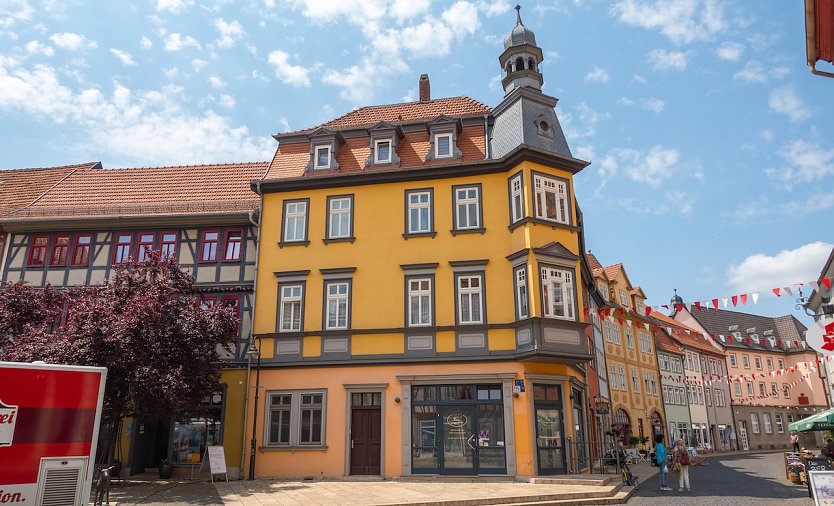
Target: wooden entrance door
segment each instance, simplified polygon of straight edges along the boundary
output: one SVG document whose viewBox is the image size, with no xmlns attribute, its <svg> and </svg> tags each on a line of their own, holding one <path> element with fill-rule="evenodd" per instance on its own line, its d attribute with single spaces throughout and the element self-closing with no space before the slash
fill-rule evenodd
<svg viewBox="0 0 834 506">
<path fill-rule="evenodd" d="M 381 393 L 352 393 L 351 424 L 350 475 L 379 475 L 381 471 Z"/>
</svg>

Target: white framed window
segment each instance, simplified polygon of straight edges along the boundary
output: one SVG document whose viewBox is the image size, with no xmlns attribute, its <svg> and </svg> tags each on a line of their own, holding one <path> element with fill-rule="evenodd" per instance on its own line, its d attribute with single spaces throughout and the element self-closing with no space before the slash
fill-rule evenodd
<svg viewBox="0 0 834 506">
<path fill-rule="evenodd" d="M 545 317 L 569 320 L 575 320 L 574 303 L 574 297 L 573 274 L 566 270 L 543 266 L 541 268 L 541 280 L 543 295 L 543 314 Z"/>
<path fill-rule="evenodd" d="M 432 278 L 408 278 L 408 321 L 410 327 L 429 326 L 432 324 Z"/>
<path fill-rule="evenodd" d="M 511 218 L 511 223 L 515 223 L 524 217 L 523 186 L 523 181 L 522 174 L 519 174 L 510 179 Z"/>
<path fill-rule="evenodd" d="M 610 321 L 606 319 L 604 322 L 605 336 L 605 340 L 608 342 L 612 342 L 612 332 L 611 325 Z"/>
<path fill-rule="evenodd" d="M 773 371 L 773 362 L 772 358 L 766 358 L 766 363 L 768 371 Z"/>
<path fill-rule="evenodd" d="M 612 335 L 614 344 L 618 344 L 619 345 L 621 341 L 620 338 L 620 328 L 618 324 L 616 323 L 612 323 Z"/>
<path fill-rule="evenodd" d="M 636 370 L 635 369 L 631 369 L 632 390 L 636 393 L 640 393 L 638 374 Z"/>
<path fill-rule="evenodd" d="M 314 165 L 315 169 L 329 169 L 331 166 L 331 146 L 317 146 L 315 149 L 315 163 Z"/>
<path fill-rule="evenodd" d="M 737 358 L 735 354 L 731 354 L 729 355 L 730 359 L 730 363 L 731 367 L 736 368 L 738 367 L 737 362 Z"/>
<path fill-rule="evenodd" d="M 790 389 L 788 385 L 786 384 L 784 384 L 782 385 L 783 389 L 783 397 L 786 398 L 790 398 Z"/>
<path fill-rule="evenodd" d="M 318 391 L 290 391 L 268 392 L 265 426 L 266 435 L 265 440 L 266 446 L 295 447 L 325 446 L 326 429 L 326 390 Z"/>
<path fill-rule="evenodd" d="M 741 386 L 740 382 L 735 382 L 734 385 L 734 392 L 736 396 L 737 397 L 741 397 Z"/>
<path fill-rule="evenodd" d="M 627 345 L 629 349 L 634 349 L 633 335 L 632 334 L 631 328 L 626 327 L 625 329 Z M 642 341 L 641 343 L 641 349 L 642 347 Z"/>
<path fill-rule="evenodd" d="M 750 365 L 749 356 L 747 355 L 742 355 L 742 360 L 743 368 L 746 369 L 750 369 Z"/>
<path fill-rule="evenodd" d="M 783 370 L 785 368 L 783 359 L 778 359 L 778 366 L 780 370 Z"/>
<path fill-rule="evenodd" d="M 755 356 L 754 359 L 755 366 L 757 370 L 762 370 L 762 364 L 761 359 L 759 356 Z"/>
<path fill-rule="evenodd" d="M 459 324 L 479 324 L 484 322 L 483 315 L 483 304 L 482 275 L 462 275 L 457 278 L 458 312 L 458 320 Z"/>
<path fill-rule="evenodd" d="M 529 316 L 528 288 L 527 281 L 527 268 L 525 266 L 515 270 L 516 302 L 519 319 L 528 318 Z"/>
<path fill-rule="evenodd" d="M 677 404 L 681 405 L 685 405 L 686 403 L 686 396 L 685 391 L 683 387 L 681 387 L 676 389 L 676 400 Z"/>
<path fill-rule="evenodd" d="M 307 238 L 307 201 L 286 201 L 284 204 L 284 242 L 304 242 Z"/>
<path fill-rule="evenodd" d="M 328 239 L 339 239 L 350 238 L 352 234 L 351 226 L 352 208 L 352 197 L 330 197 L 328 201 Z"/>
<path fill-rule="evenodd" d="M 770 434 L 772 433 L 772 427 L 770 415 L 771 414 L 765 413 L 762 416 L 762 418 L 764 423 L 764 427 L 765 433 Z"/>
<path fill-rule="evenodd" d="M 667 363 L 667 357 L 664 355 L 659 355 L 658 358 L 658 365 L 660 370 L 662 371 L 666 371 L 668 370 Z"/>
<path fill-rule="evenodd" d="M 747 391 L 748 397 L 752 397 L 755 395 L 754 386 L 752 382 L 747 382 Z"/>
<path fill-rule="evenodd" d="M 704 405 L 705 402 L 704 397 L 704 391 L 703 387 L 699 386 L 696 387 L 696 392 L 698 400 L 698 404 L 703 405 Z"/>
<path fill-rule="evenodd" d="M 711 389 L 707 388 L 704 389 L 706 404 L 708 406 L 712 406 L 712 398 Z"/>
<path fill-rule="evenodd" d="M 434 138 L 435 154 L 434 152 L 435 158 L 449 158 L 453 156 L 453 137 L 452 133 L 442 133 L 440 134 L 435 134 Z"/>
<path fill-rule="evenodd" d="M 782 434 L 784 433 L 784 424 L 782 415 L 777 413 L 778 414 L 774 414 L 775 423 L 776 425 L 777 433 Z"/>
<path fill-rule="evenodd" d="M 455 230 L 477 229 L 481 227 L 480 212 L 480 188 L 477 186 L 459 187 L 454 188 L 454 205 L 455 211 L 454 220 L 454 226 Z"/>
<path fill-rule="evenodd" d="M 609 368 L 610 377 L 612 381 L 611 382 L 611 388 L 614 390 L 619 390 L 618 385 L 616 368 L 614 365 L 610 365 Z"/>
<path fill-rule="evenodd" d="M 627 304 L 627 298 L 626 293 L 624 290 L 620 290 L 619 293 L 620 297 L 620 301 L 621 305 L 626 306 Z"/>
<path fill-rule="evenodd" d="M 279 301 L 280 312 L 279 317 L 280 321 L 279 332 L 297 332 L 302 330 L 303 285 L 299 284 L 283 285 L 280 289 L 280 303 Z"/>
<path fill-rule="evenodd" d="M 329 282 L 325 284 L 326 301 L 325 330 L 332 330 L 347 329 L 349 322 L 348 316 L 350 301 L 350 283 L 346 281 L 340 281 L 336 282 Z"/>
<path fill-rule="evenodd" d="M 600 282 L 598 287 L 600 294 L 604 300 L 608 301 L 608 296 L 607 289 L 606 285 L 604 283 Z"/>
<path fill-rule="evenodd" d="M 554 222 L 566 224 L 570 223 L 570 208 L 568 200 L 567 182 L 539 175 L 534 175 L 535 199 L 535 213 L 537 218 Z"/>
<path fill-rule="evenodd" d="M 392 144 L 390 139 L 386 139 L 384 140 L 376 140 L 374 143 L 375 156 L 374 157 L 375 163 L 380 164 L 391 163 L 392 159 L 392 150 L 391 148 Z"/>
<path fill-rule="evenodd" d="M 778 398 L 778 388 L 776 383 L 771 383 L 771 397 L 776 398 Z"/>
<path fill-rule="evenodd" d="M 766 385 L 764 382 L 760 382 L 759 385 L 759 392 L 760 396 L 764 397 L 767 393 L 766 389 Z"/>
<path fill-rule="evenodd" d="M 619 379 L 620 386 L 620 390 L 625 392 L 626 390 L 627 392 L 627 387 L 625 373 L 624 368 L 618 366 L 617 370 Z"/>
<path fill-rule="evenodd" d="M 411 191 L 406 192 L 407 206 L 407 233 L 412 234 L 429 233 L 433 230 L 432 207 L 432 192 L 427 190 Z"/>
<path fill-rule="evenodd" d="M 644 373 L 644 387 L 646 394 L 650 394 L 652 392 L 651 387 L 651 385 L 648 373 Z"/>
<path fill-rule="evenodd" d="M 674 404 L 674 403 L 671 399 L 669 393 L 669 388 L 666 386 L 662 386 L 662 391 L 664 402 L 667 404 Z"/>
</svg>

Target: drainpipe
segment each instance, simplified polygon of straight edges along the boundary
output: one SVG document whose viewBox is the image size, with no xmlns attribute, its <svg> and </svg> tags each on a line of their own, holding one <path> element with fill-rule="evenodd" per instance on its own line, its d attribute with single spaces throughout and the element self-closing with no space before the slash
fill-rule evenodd
<svg viewBox="0 0 834 506">
<path fill-rule="evenodd" d="M 254 274 L 252 304 L 252 315 L 248 348 L 251 348 L 254 342 L 255 306 L 257 293 L 258 271 L 260 242 L 260 235 L 263 212 L 263 194 L 261 190 L 262 179 L 255 182 L 255 191 L 260 197 L 260 204 L 257 223 L 253 218 L 254 211 L 249 212 L 248 217 L 251 224 L 257 228 L 256 243 L 256 260 Z M 248 406 L 252 360 L 251 356 L 247 353 L 246 382 L 243 408 L 243 418 L 240 467 L 241 477 L 242 481 L 244 478 L 244 466 L 247 446 L 246 441 L 247 441 L 246 434 L 248 418 Z M 252 414 L 257 417 L 257 412 Z"/>
<path fill-rule="evenodd" d="M 486 113 L 484 116 L 484 125 L 485 147 L 485 159 L 489 159 L 491 150 L 490 146 L 489 131 L 488 120 L 488 116 Z"/>
</svg>

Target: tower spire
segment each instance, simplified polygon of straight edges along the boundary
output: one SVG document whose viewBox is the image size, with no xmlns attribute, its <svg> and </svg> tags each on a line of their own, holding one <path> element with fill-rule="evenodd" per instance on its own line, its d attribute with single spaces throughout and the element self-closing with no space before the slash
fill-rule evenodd
<svg viewBox="0 0 834 506">
<path fill-rule="evenodd" d="M 517 10 L 517 19 L 516 24 L 519 25 L 524 26 L 520 16 L 520 12 L 521 8 L 520 4 L 518 4 L 515 7 L 516 12 Z"/>
</svg>

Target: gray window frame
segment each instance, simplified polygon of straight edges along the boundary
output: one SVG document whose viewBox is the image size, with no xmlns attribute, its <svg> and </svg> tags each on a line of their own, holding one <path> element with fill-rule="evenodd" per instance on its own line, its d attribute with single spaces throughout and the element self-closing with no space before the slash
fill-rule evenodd
<svg viewBox="0 0 834 506">
<path fill-rule="evenodd" d="M 315 388 L 313 389 L 283 390 L 273 390 L 267 391 L 265 397 L 263 438 L 262 440 L 263 448 L 270 449 L 285 449 L 292 450 L 304 448 L 327 449 L 326 437 L 327 431 L 327 408 L 328 388 Z M 301 444 L 301 397 L 306 394 L 322 394 L 322 400 L 321 411 L 322 415 L 320 443 L 306 444 Z M 282 443 L 274 443 L 269 439 L 272 416 L 271 401 L 273 397 L 280 395 L 291 395 L 290 414 L 290 440 L 288 444 Z"/>
<path fill-rule="evenodd" d="M 310 243 L 309 238 L 310 201 L 309 198 L 303 198 L 299 199 L 285 199 L 282 204 L 281 239 L 279 243 L 279 247 L 294 245 L 307 245 Z M 287 240 L 287 209 L 289 204 L 298 203 L 302 202 L 305 203 L 304 232 L 304 240 Z"/>
<path fill-rule="evenodd" d="M 452 186 L 452 221 L 453 225 L 451 233 L 454 235 L 462 233 L 472 233 L 474 232 L 483 234 L 486 230 L 483 221 L 483 195 L 481 183 L 473 183 L 475 184 L 455 185 Z M 478 224 L 474 227 L 461 228 L 458 222 L 458 197 L 457 192 L 461 190 L 468 190 L 474 188 L 477 192 L 477 200 L 476 198 Z"/>
<path fill-rule="evenodd" d="M 486 307 L 486 301 L 485 270 L 475 270 L 471 271 L 454 272 L 455 319 L 456 325 L 463 326 L 482 326 L 488 323 Z M 481 322 L 468 322 L 464 323 L 460 321 L 460 306 L 459 279 L 462 277 L 480 277 L 480 292 L 481 318 Z"/>
<path fill-rule="evenodd" d="M 343 332 L 352 329 L 352 301 L 353 295 L 352 278 L 335 278 L 331 279 L 324 279 L 323 283 L 322 326 L 323 331 Z M 346 316 L 346 327 L 328 328 L 328 287 L 332 284 L 348 284 Z"/>
<path fill-rule="evenodd" d="M 354 230 L 355 202 L 354 194 L 343 194 L 339 195 L 326 196 L 326 220 L 325 239 L 322 240 L 326 244 L 334 242 L 354 242 L 355 240 Z M 348 236 L 344 237 L 331 237 L 331 224 L 332 212 L 331 205 L 334 200 L 349 200 L 350 209 L 348 214 L 349 226 Z"/>
<path fill-rule="evenodd" d="M 568 267 L 551 263 L 539 262 L 537 266 L 537 270 L 539 290 L 539 297 L 541 313 L 541 318 L 549 320 L 578 321 L 578 300 L 576 271 Z M 545 310 L 544 293 L 544 283 L 542 280 L 543 269 L 551 269 L 560 270 L 571 274 L 572 294 L 571 301 L 573 318 L 549 316 Z M 619 336 L 614 342 L 619 345 Z"/>
<path fill-rule="evenodd" d="M 404 324 L 405 328 L 424 329 L 436 326 L 436 295 L 435 274 L 410 274 L 406 272 L 404 279 Z M 419 324 L 415 325 L 410 322 L 410 282 L 414 280 L 428 279 L 430 283 L 430 320 L 428 324 Z"/>
<path fill-rule="evenodd" d="M 524 175 L 523 171 L 519 171 L 508 178 L 508 187 L 509 209 L 510 227 L 522 221 L 526 216 L 524 193 Z M 521 207 L 520 212 L 520 216 L 515 217 L 515 210 L 513 196 L 513 181 L 517 179 L 520 181 L 520 201 Z"/>
<path fill-rule="evenodd" d="M 304 331 L 304 315 L 306 307 L 306 281 L 302 280 L 300 281 L 279 281 L 278 286 L 278 300 L 277 313 L 276 332 L 280 334 L 287 334 L 300 333 Z M 282 290 L 287 287 L 292 287 L 295 286 L 300 286 L 301 288 L 300 313 L 299 330 L 283 330 L 282 327 L 283 295 Z"/>
<path fill-rule="evenodd" d="M 517 321 L 529 319 L 530 317 L 530 276 L 528 267 L 526 263 L 514 267 L 512 270 L 514 292 L 515 314 Z M 525 285 L 527 311 L 527 315 L 522 315 L 519 297 L 519 293 L 518 272 L 523 270 L 525 273 Z"/>
<path fill-rule="evenodd" d="M 434 210 L 434 188 L 418 188 L 416 189 L 408 189 L 404 191 L 404 230 L 403 237 L 406 239 L 414 237 L 436 237 Z M 429 203 L 428 207 L 429 213 L 429 231 L 411 232 L 410 227 L 410 204 L 409 199 L 412 194 L 417 194 L 420 193 L 429 193 Z"/>
</svg>

